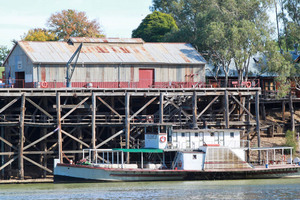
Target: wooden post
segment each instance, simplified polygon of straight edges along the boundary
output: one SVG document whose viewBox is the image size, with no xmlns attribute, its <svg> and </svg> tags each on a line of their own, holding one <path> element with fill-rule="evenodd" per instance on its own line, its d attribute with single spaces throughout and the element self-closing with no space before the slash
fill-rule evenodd
<svg viewBox="0 0 300 200">
<path fill-rule="evenodd" d="M 130 147 L 130 142 L 129 144 L 130 136 L 130 115 L 129 117 L 130 113 L 129 107 L 130 101 L 130 94 L 127 92 L 126 91 L 125 98 L 125 131 L 126 149 L 129 149 Z M 129 156 L 129 152 L 127 152 L 126 157 L 126 162 L 129 163 L 130 161 Z"/>
<path fill-rule="evenodd" d="M 255 103 L 256 119 L 256 127 L 257 137 L 258 147 L 262 146 L 261 145 L 260 136 L 260 127 L 259 112 L 259 94 L 257 90 L 256 92 Z M 258 151 L 258 159 L 259 163 L 261 159 L 261 153 L 262 152 Z"/>
<path fill-rule="evenodd" d="M 291 129 L 295 134 L 295 124 L 294 115 L 294 111 L 292 97 L 292 93 L 290 90 L 289 99 L 289 105 L 291 117 Z"/>
<path fill-rule="evenodd" d="M 247 122 L 250 124 L 247 126 L 247 130 L 249 131 L 247 134 L 247 148 L 248 146 L 247 153 L 247 162 L 250 162 L 250 127 L 251 129 L 250 123 L 251 117 L 248 113 L 247 116 Z M 246 106 L 248 111 L 252 110 L 251 109 L 251 106 L 250 99 L 248 96 L 247 106 Z"/>
<path fill-rule="evenodd" d="M 160 97 L 159 112 L 159 123 L 162 123 L 160 124 L 164 123 L 164 118 L 163 120 L 164 112 L 164 97 L 163 93 L 160 93 Z"/>
<path fill-rule="evenodd" d="M 19 171 L 18 175 L 20 180 L 24 180 L 24 160 L 23 156 L 24 140 L 24 126 L 25 108 L 25 93 L 22 94 L 21 103 L 20 113 L 19 126 L 19 148 L 18 155 L 19 167 Z"/>
<path fill-rule="evenodd" d="M 228 96 L 228 92 L 229 91 L 225 90 L 225 98 L 224 96 L 225 100 L 225 126 L 228 130 L 229 126 L 229 103 Z"/>
<path fill-rule="evenodd" d="M 94 93 L 92 95 L 92 142 L 91 146 L 92 144 L 91 148 L 94 149 L 95 149 L 96 145 L 96 126 L 95 122 L 96 114 L 96 97 Z"/>
<path fill-rule="evenodd" d="M 195 90 L 193 93 L 192 105 L 193 103 L 193 129 L 198 129 L 197 122 L 197 95 Z"/>
<path fill-rule="evenodd" d="M 1 137 L 4 138 L 5 138 L 5 136 L 4 132 L 5 134 L 4 127 L 5 126 L 1 126 L 0 128 L 1 132 Z M 1 165 L 2 167 L 5 163 L 5 157 L 3 154 L 1 157 Z M 5 148 L 3 147 L 5 147 L 3 141 L 1 141 L 1 152 L 5 152 Z M 1 172 L 1 179 L 4 179 L 4 174 L 5 176 L 4 172 L 4 168 Z"/>
<path fill-rule="evenodd" d="M 286 104 L 284 100 L 282 103 L 282 121 L 285 122 L 285 112 L 286 108 L 285 104 Z"/>
<path fill-rule="evenodd" d="M 60 163 L 63 163 L 62 148 L 62 140 L 61 123 L 61 108 L 60 97 L 60 93 L 57 93 L 56 96 L 56 101 L 57 117 L 57 125 L 58 131 L 57 129 L 58 135 L 58 154 L 60 155 L 58 155 Z"/>
</svg>

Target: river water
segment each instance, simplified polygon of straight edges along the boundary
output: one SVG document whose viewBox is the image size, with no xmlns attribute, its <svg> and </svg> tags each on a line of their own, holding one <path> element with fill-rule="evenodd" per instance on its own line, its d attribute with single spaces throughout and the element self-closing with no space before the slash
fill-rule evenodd
<svg viewBox="0 0 300 200">
<path fill-rule="evenodd" d="M 250 199 L 270 199 L 274 200 L 279 199 L 300 199 L 300 179 L 270 179 L 266 180 L 245 180 L 223 181 L 191 181 L 157 182 L 139 182 L 103 183 L 92 183 L 58 184 L 18 184 L 0 185 L 0 199 L 3 200 L 10 199 L 15 200 L 28 199 L 32 200 L 41 199 L 83 199 L 87 200 L 92 199 L 177 199 Z"/>
</svg>

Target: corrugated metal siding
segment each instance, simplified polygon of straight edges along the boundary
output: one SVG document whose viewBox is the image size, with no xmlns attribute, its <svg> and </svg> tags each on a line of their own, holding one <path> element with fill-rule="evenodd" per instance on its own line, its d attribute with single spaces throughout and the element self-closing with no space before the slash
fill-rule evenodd
<svg viewBox="0 0 300 200">
<path fill-rule="evenodd" d="M 94 64 L 109 63 L 107 64 L 120 63 L 125 63 L 137 64 L 141 63 L 146 64 L 155 64 L 159 63 L 166 64 L 201 64 L 206 63 L 204 59 L 191 45 L 182 43 L 150 43 L 138 44 L 120 43 L 116 44 L 112 43 L 94 43 L 92 44 L 84 44 L 78 61 L 79 63 Z M 70 58 L 76 50 L 76 46 L 70 45 L 65 42 L 51 42 L 21 41 L 18 43 L 32 61 L 34 63 L 67 63 Z"/>
</svg>

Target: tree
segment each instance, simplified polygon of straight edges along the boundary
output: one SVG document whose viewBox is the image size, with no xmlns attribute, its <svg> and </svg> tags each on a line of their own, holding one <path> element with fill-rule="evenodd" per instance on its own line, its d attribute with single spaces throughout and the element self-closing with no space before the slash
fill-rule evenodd
<svg viewBox="0 0 300 200">
<path fill-rule="evenodd" d="M 74 37 L 102 37 L 104 36 L 100 27 L 100 24 L 95 19 L 90 21 L 86 15 L 86 13 L 77 11 L 75 10 L 69 9 L 67 10 L 63 10 L 60 12 L 55 13 L 51 15 L 47 22 L 47 26 L 49 27 L 50 31 L 54 32 L 59 39 L 63 39 L 66 40 L 73 36 Z"/>
<path fill-rule="evenodd" d="M 132 31 L 132 37 L 135 38 L 142 38 L 144 41 L 149 42 L 158 42 L 163 41 L 164 36 L 169 32 L 178 30 L 178 28 L 174 19 L 171 15 L 163 13 L 156 11 L 153 12 L 153 13 L 146 16 L 142 21 L 138 28 Z"/>
<path fill-rule="evenodd" d="M 0 65 L 1 67 L 3 63 L 8 55 L 10 51 L 6 46 L 0 46 Z"/>
<path fill-rule="evenodd" d="M 158 10 L 171 13 L 178 25 L 179 31 L 166 35 L 168 41 L 172 41 L 176 40 L 189 42 L 193 44 L 200 52 L 205 54 L 207 59 L 213 62 L 215 66 L 221 66 L 225 75 L 225 87 L 228 83 L 228 78 L 229 66 L 233 61 L 238 72 L 240 82 L 247 80 L 249 63 L 250 58 L 259 51 L 261 51 L 264 44 L 269 38 L 267 13 L 266 10 L 269 4 L 269 0 L 225 0 L 221 1 L 217 0 L 154 0 L 152 9 Z"/>
<path fill-rule="evenodd" d="M 58 37 L 56 37 L 55 33 L 49 31 L 45 29 L 37 28 L 36 29 L 32 29 L 28 31 L 28 33 L 24 36 L 23 40 L 26 41 L 54 41 L 58 40 Z"/>
</svg>

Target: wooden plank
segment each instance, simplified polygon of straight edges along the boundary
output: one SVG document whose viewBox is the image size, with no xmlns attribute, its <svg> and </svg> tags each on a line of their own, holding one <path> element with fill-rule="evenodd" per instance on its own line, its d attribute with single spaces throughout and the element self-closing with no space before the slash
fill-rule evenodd
<svg viewBox="0 0 300 200">
<path fill-rule="evenodd" d="M 154 101 L 158 98 L 156 97 L 153 98 L 149 101 L 143 106 L 135 113 L 130 117 L 130 121 L 131 120 L 141 112 Z"/>
<path fill-rule="evenodd" d="M 68 116 L 75 110 L 90 98 L 88 97 L 84 98 L 79 104 L 76 105 L 78 106 L 76 106 L 67 113 L 62 117 L 61 118 L 60 120 L 62 121 L 63 120 Z"/>
<path fill-rule="evenodd" d="M 219 96 L 216 96 L 205 108 L 201 111 L 197 117 L 198 120 L 199 118 L 200 117 L 206 112 L 208 108 L 210 108 L 211 105 L 217 100 Z"/>
<path fill-rule="evenodd" d="M 114 113 L 121 119 L 123 117 L 116 111 L 114 110 L 116 109 L 114 109 L 108 104 L 100 97 L 97 97 L 99 101 L 100 101 L 108 108 Z"/>
<path fill-rule="evenodd" d="M 26 98 L 26 100 L 38 109 L 51 119 L 53 119 L 53 116 L 51 115 L 46 111 L 34 102 L 30 99 L 28 98 Z"/>
<path fill-rule="evenodd" d="M 44 170 L 48 171 L 49 173 L 53 173 L 53 171 L 43 166 L 36 162 L 25 156 L 23 156 L 25 160 L 26 160 L 31 163 L 39 167 Z"/>
<path fill-rule="evenodd" d="M 0 113 L 1 113 L 6 110 L 6 109 L 12 105 L 21 98 L 19 97 L 18 97 L 14 99 L 9 103 L 2 108 L 0 109 Z M 2 94 L 1 95 L 2 97 Z"/>
</svg>

